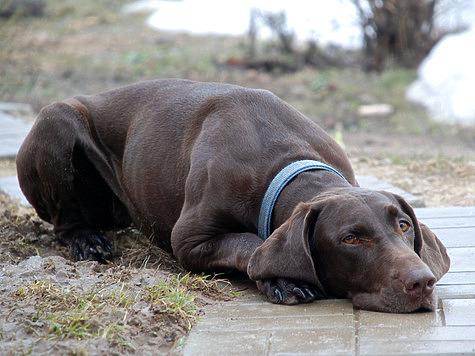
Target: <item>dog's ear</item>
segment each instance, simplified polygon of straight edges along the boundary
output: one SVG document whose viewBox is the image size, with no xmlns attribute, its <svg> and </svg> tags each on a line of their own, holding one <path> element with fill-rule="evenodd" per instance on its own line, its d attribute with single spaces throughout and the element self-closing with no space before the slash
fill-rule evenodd
<svg viewBox="0 0 475 356">
<path fill-rule="evenodd" d="M 445 247 L 433 232 L 425 225 L 419 222 L 418 221 L 412 208 L 402 197 L 394 194 L 394 195 L 404 212 L 409 215 L 413 223 L 415 232 L 414 249 L 421 259 L 427 265 L 438 280 L 447 272 L 450 266 L 450 260 Z"/>
<path fill-rule="evenodd" d="M 421 258 L 428 266 L 438 280 L 449 270 L 450 264 L 450 259 L 447 253 L 446 247 L 442 243 L 437 237 L 425 224 L 419 223 L 420 231 L 423 241 L 421 250 L 419 254 Z"/>
<path fill-rule="evenodd" d="M 310 242 L 320 209 L 315 204 L 307 203 L 300 203 L 295 209 L 292 215 L 285 223 L 272 233 L 270 237 L 259 247 L 254 252 L 249 262 L 247 271 L 250 278 L 255 281 L 264 279 L 275 278 L 286 278 L 300 280 L 316 286 L 323 293 L 323 289 L 318 279 L 310 247 Z"/>
</svg>

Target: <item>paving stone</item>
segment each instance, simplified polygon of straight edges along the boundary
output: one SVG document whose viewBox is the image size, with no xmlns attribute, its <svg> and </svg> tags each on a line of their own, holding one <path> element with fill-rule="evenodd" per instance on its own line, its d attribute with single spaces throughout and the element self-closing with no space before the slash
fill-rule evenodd
<svg viewBox="0 0 475 356">
<path fill-rule="evenodd" d="M 344 355 L 353 354 L 355 350 L 355 332 L 353 327 L 340 327 L 339 328 L 304 330 L 281 329 L 271 333 L 270 341 L 269 354 L 276 355 L 282 354 L 291 355 L 305 354 L 312 355 Z"/>
<path fill-rule="evenodd" d="M 311 329 L 328 328 L 353 327 L 353 315 L 334 315 L 312 316 L 297 316 L 289 313 L 285 316 L 275 317 L 262 317 L 244 318 L 237 315 L 235 317 L 211 318 L 204 317 L 196 327 L 198 331 L 219 331 L 223 330 L 232 331 L 241 331 L 244 326 L 247 331 L 260 330 L 278 330 L 283 328 L 288 329 Z"/>
<path fill-rule="evenodd" d="M 26 206 L 30 205 L 26 198 L 23 194 L 19 186 L 17 177 L 15 176 L 8 176 L 6 177 L 0 177 L 0 190 L 2 191 L 11 197 L 19 200 L 22 205 Z"/>
<path fill-rule="evenodd" d="M 450 207 L 436 208 L 432 207 L 424 208 L 418 208 L 414 209 L 416 214 L 418 218 L 422 219 L 433 218 L 439 219 L 443 219 L 447 217 L 475 217 L 475 207 L 471 206 L 467 207 Z"/>
<path fill-rule="evenodd" d="M 467 227 L 463 228 L 453 228 L 435 229 L 431 229 L 444 244 L 447 247 L 472 247 L 474 244 L 475 231 L 475 227 Z"/>
<path fill-rule="evenodd" d="M 471 227 L 471 228 L 475 227 L 475 222 L 473 217 L 467 216 L 462 217 L 453 217 L 431 218 L 420 218 L 422 222 L 423 222 L 429 226 L 433 229 L 447 229 L 460 228 Z"/>
<path fill-rule="evenodd" d="M 451 299 L 442 301 L 445 318 L 445 322 L 447 326 L 471 326 L 475 325 L 475 299 Z M 471 339 L 475 341 L 475 338 Z"/>
<path fill-rule="evenodd" d="M 33 109 L 30 104 L 11 102 L 0 102 L 0 111 L 12 112 L 21 112 L 29 116 L 34 116 Z"/>
<path fill-rule="evenodd" d="M 437 287 L 438 291 L 438 295 L 439 299 L 458 299 L 475 298 L 475 283 L 470 285 L 461 285 L 451 286 L 443 285 Z"/>
<path fill-rule="evenodd" d="M 427 341 L 395 341 L 391 338 L 383 341 L 362 342 L 359 349 L 359 355 L 429 355 L 462 355 L 473 354 L 475 351 L 475 341 L 449 341 L 445 340 L 441 341 L 437 340 Z"/>
<path fill-rule="evenodd" d="M 437 287 L 439 299 L 458 299 L 475 298 L 475 272 L 450 272 L 445 275 L 442 278 L 437 284 Z"/>
<path fill-rule="evenodd" d="M 464 248 L 448 248 L 448 253 L 451 260 L 451 264 L 450 271 L 453 272 L 462 272 L 475 271 L 475 247 L 468 247 Z"/>
<path fill-rule="evenodd" d="M 421 198 L 414 195 L 373 176 L 356 176 L 358 182 L 359 182 L 360 186 L 364 188 L 378 190 L 382 190 L 397 194 L 401 196 L 413 207 L 424 207 L 425 205 Z"/>
<path fill-rule="evenodd" d="M 250 332 L 246 330 L 244 331 L 200 331 L 191 333 L 186 342 L 183 351 L 184 356 L 195 356 L 202 355 L 206 356 L 239 355 L 265 355 L 266 353 L 270 332 L 263 330 Z"/>
<path fill-rule="evenodd" d="M 365 342 L 387 340 L 400 341 L 429 341 L 433 340 L 448 341 L 475 341 L 475 326 L 452 326 L 428 327 L 425 325 L 417 325 L 403 328 L 391 326 L 367 327 L 360 327 L 358 330 L 359 341 L 363 343 Z"/>
<path fill-rule="evenodd" d="M 442 312 L 439 308 L 436 312 L 425 312 L 401 314 L 389 313 L 375 312 L 363 310 L 359 311 L 358 321 L 360 327 L 379 327 L 390 326 L 402 328 L 417 326 L 443 326 L 444 322 Z"/>
<path fill-rule="evenodd" d="M 360 355 L 377 354 L 426 354 L 430 355 L 435 354 L 460 354 L 468 351 L 472 351 L 475 346 L 475 326 L 459 327 L 455 326 L 447 327 L 438 327 L 416 326 L 403 328 L 389 326 L 391 327 L 374 327 L 362 328 L 358 329 L 359 347 Z"/>
<path fill-rule="evenodd" d="M 439 280 L 437 284 L 438 286 L 445 285 L 468 285 L 475 284 L 475 272 L 454 272 L 448 271 L 450 272 L 445 275 Z"/>
<path fill-rule="evenodd" d="M 0 158 L 11 158 L 15 157 L 24 139 L 28 133 L 32 126 L 32 122 L 23 121 L 13 116 L 8 114 L 3 111 L 0 111 Z"/>
<path fill-rule="evenodd" d="M 261 303 L 247 304 L 226 304 L 220 307 L 214 308 L 206 312 L 204 318 L 225 317 L 254 318 L 269 317 L 278 317 L 291 315 L 294 316 L 309 316 L 342 315 L 353 315 L 353 304 L 348 300 L 323 300 L 308 304 L 292 305 L 294 306 L 281 305 L 264 302 L 261 296 Z"/>
</svg>

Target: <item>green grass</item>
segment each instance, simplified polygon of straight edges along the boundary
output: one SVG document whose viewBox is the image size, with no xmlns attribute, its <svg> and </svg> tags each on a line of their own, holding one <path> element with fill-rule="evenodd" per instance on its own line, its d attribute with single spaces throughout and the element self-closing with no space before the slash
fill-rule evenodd
<svg viewBox="0 0 475 356">
<path fill-rule="evenodd" d="M 214 278 L 208 275 L 199 276 L 188 273 L 184 275 L 179 274 L 148 288 L 149 297 L 152 304 L 159 306 L 161 312 L 171 314 L 179 317 L 187 321 L 190 329 L 192 325 L 196 320 L 197 316 L 197 309 L 195 305 L 195 296 L 192 291 L 199 291 L 206 294 L 212 291 L 218 291 L 225 292 L 225 288 L 229 286 L 229 282 Z"/>
<path fill-rule="evenodd" d="M 417 79 L 417 72 L 412 69 L 408 69 L 400 68 L 396 69 L 388 70 L 382 73 L 379 80 L 381 87 L 386 89 L 390 91 L 398 92 L 405 91 L 406 87 L 410 84 Z"/>
<path fill-rule="evenodd" d="M 164 281 L 156 285 L 152 286 L 149 290 L 150 299 L 153 304 L 159 306 L 162 313 L 169 313 L 184 318 L 188 323 L 189 328 L 191 328 L 192 323 L 196 318 L 196 308 L 194 302 L 195 297 L 183 286 L 177 276 L 176 284 L 170 284 Z"/>
<path fill-rule="evenodd" d="M 102 314 L 117 310 L 125 312 L 130 302 L 129 294 L 122 291 L 115 293 L 100 291 L 91 292 L 87 293 L 73 289 L 61 289 L 49 280 L 37 281 L 26 287 L 19 287 L 13 294 L 16 298 L 35 302 L 36 313 L 29 318 L 34 322 L 39 321 L 47 321 L 47 330 L 36 329 L 32 330 L 42 339 L 85 339 L 97 337 L 103 337 L 113 341 L 118 331 L 124 327 L 118 325 L 119 321 L 106 325 L 96 322 Z"/>
<path fill-rule="evenodd" d="M 50 322 L 46 337 L 52 339 L 58 337 L 62 339 L 70 339 L 68 338 L 83 339 L 93 337 L 94 333 L 91 333 L 90 324 L 88 323 L 89 317 L 86 311 L 80 311 L 76 309 L 73 312 L 60 315 L 52 314 L 48 314 L 47 318 Z"/>
</svg>

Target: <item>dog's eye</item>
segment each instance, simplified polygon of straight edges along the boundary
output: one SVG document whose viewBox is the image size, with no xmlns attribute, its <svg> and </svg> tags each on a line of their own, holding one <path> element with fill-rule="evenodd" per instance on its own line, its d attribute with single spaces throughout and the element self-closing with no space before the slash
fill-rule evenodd
<svg viewBox="0 0 475 356">
<path fill-rule="evenodd" d="M 343 238 L 343 242 L 347 244 L 357 244 L 359 243 L 359 239 L 355 236 L 353 235 L 349 235 Z"/>
<path fill-rule="evenodd" d="M 401 220 L 399 223 L 399 226 L 402 232 L 406 232 L 409 228 L 410 227 L 408 223 L 404 221 Z"/>
</svg>

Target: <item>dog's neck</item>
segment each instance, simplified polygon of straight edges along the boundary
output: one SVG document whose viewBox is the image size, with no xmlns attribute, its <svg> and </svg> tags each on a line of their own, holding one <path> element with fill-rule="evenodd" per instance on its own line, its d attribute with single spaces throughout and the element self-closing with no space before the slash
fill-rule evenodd
<svg viewBox="0 0 475 356">
<path fill-rule="evenodd" d="M 302 202 L 308 202 L 322 193 L 329 190 L 329 189 L 341 187 L 348 187 L 350 184 L 335 174 L 334 173 L 322 170 L 314 170 L 301 173 L 288 183 L 279 195 L 274 208 L 271 225 L 271 231 L 273 231 L 285 222 L 291 215 L 296 206 Z"/>
</svg>

